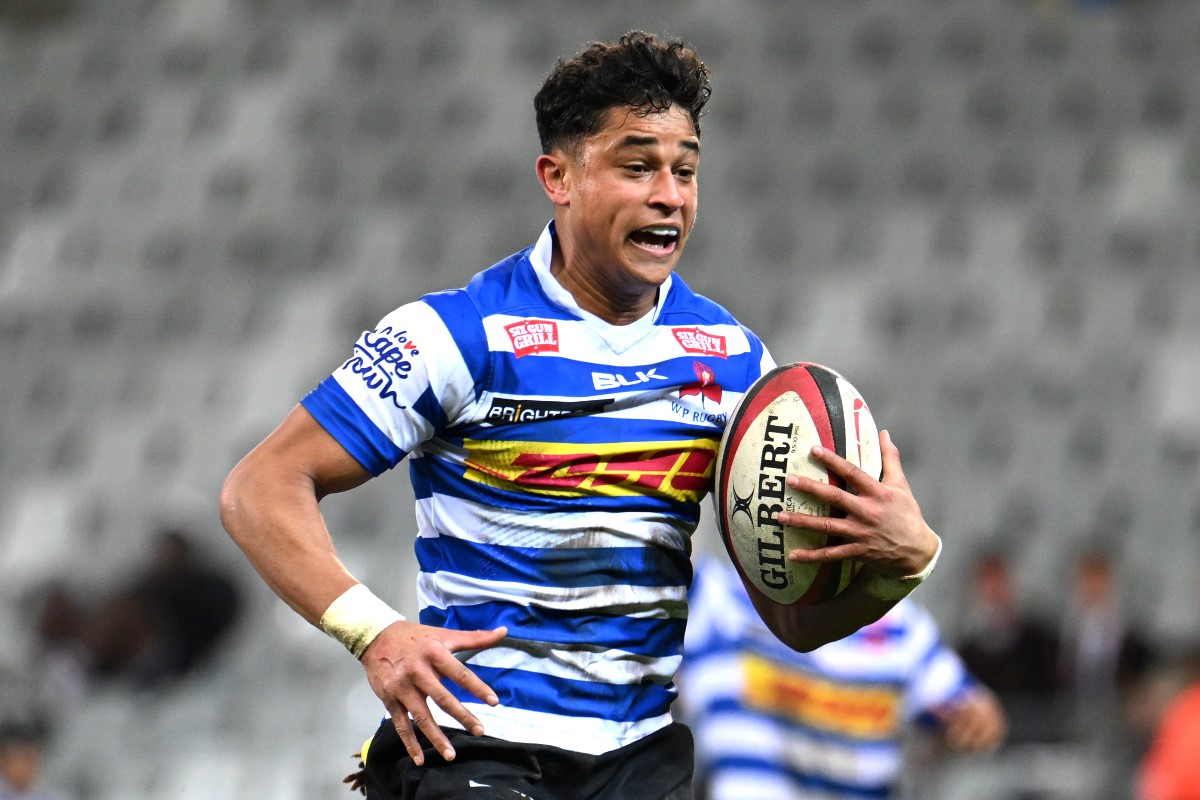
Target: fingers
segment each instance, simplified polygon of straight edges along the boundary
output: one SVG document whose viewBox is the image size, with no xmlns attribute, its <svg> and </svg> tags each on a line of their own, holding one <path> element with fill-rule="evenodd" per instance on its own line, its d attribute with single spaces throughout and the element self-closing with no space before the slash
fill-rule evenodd
<svg viewBox="0 0 1200 800">
<path fill-rule="evenodd" d="M 415 691 L 406 694 L 406 699 L 385 704 L 392 717 L 393 725 L 406 751 L 416 765 L 420 766 L 425 762 L 424 751 L 415 731 L 420 730 L 428 740 L 431 746 L 447 761 L 451 761 L 457 756 L 451 744 L 431 713 L 423 694 Z M 472 721 L 474 726 L 481 728 L 480 723 L 463 708 L 463 713 Z"/>
<path fill-rule="evenodd" d="M 881 482 L 832 450 L 817 445 L 811 449 L 811 456 L 825 468 L 830 476 L 830 481 L 820 481 L 797 473 L 787 476 L 787 487 L 810 495 L 834 508 L 840 509 L 851 515 L 858 515 L 865 506 L 861 498 L 872 498 L 888 491 Z M 891 447 L 895 460 L 891 471 L 894 484 L 906 486 L 903 474 L 899 468 L 898 453 Z M 800 516 L 793 512 L 792 518 Z"/>
<path fill-rule="evenodd" d="M 457 631 L 447 631 L 448 636 L 446 642 L 448 649 L 453 653 L 461 650 L 480 649 L 492 646 L 500 642 L 509 632 L 505 625 L 497 628 L 489 630 Z"/>
<path fill-rule="evenodd" d="M 424 752 L 414 732 L 413 724 L 407 711 L 401 703 L 385 703 L 385 707 L 391 716 L 394 727 L 406 751 L 415 764 L 419 766 L 424 764 Z"/>
<path fill-rule="evenodd" d="M 483 735 L 483 724 L 459 700 L 442 680 L 447 679 L 462 687 L 483 702 L 493 706 L 500 703 L 496 693 L 455 656 L 454 652 L 481 649 L 495 645 L 508 634 L 504 627 L 486 631 L 460 631 L 439 629 L 411 624 L 407 629 L 398 628 L 385 642 L 382 634 L 367 652 L 363 661 L 372 687 L 392 716 L 394 727 L 407 753 L 418 766 L 425 762 L 424 751 L 415 731 L 423 733 L 433 747 L 448 761 L 455 759 L 455 751 L 430 710 L 430 699 L 473 735 Z"/>
<path fill-rule="evenodd" d="M 982 720 L 969 720 L 952 729 L 947 729 L 947 743 L 954 750 L 964 753 L 981 753 L 994 749 L 996 737 L 994 731 Z"/>
<path fill-rule="evenodd" d="M 348 788 L 353 792 L 357 792 L 365 795 L 366 791 L 364 771 L 360 769 L 359 771 L 346 775 L 342 780 L 343 784 L 348 784 Z"/>
<path fill-rule="evenodd" d="M 457 754 L 430 711 L 428 699 L 434 702 L 474 735 L 481 735 L 484 729 L 480 722 L 441 682 L 439 673 L 451 671 L 446 662 L 435 658 L 430 663 L 431 669 L 410 675 L 401 687 L 393 693 L 394 703 L 384 705 L 391 713 L 396 730 L 409 755 L 418 766 L 424 763 L 424 752 L 414 730 L 420 730 L 439 754 L 447 761 L 452 761 Z M 485 695 L 495 696 L 488 687 L 476 678 Z M 459 667 L 463 666 L 446 651 L 443 656 Z"/>
<path fill-rule="evenodd" d="M 882 468 L 881 477 L 878 481 L 871 475 L 830 449 L 818 445 L 812 448 L 811 456 L 821 464 L 832 474 L 842 479 L 849 488 L 860 494 L 877 486 L 882 483 L 907 487 L 907 481 L 901 464 L 899 451 L 893 441 L 889 432 L 885 430 L 880 433 L 880 448 L 882 460 Z"/>
<path fill-rule="evenodd" d="M 865 552 L 865 548 L 861 545 L 849 543 L 835 545 L 818 548 L 800 548 L 789 551 L 786 556 L 787 560 L 797 563 L 816 563 L 843 560 L 852 560 L 858 558 Z"/>
<path fill-rule="evenodd" d="M 953 749 L 960 752 L 973 752 L 979 749 L 983 734 L 977 720 L 968 715 L 955 715 L 946 729 L 946 736 L 947 744 Z"/>
<path fill-rule="evenodd" d="M 906 563 L 913 560 L 910 553 L 916 535 L 925 544 L 923 521 L 900 466 L 899 453 L 886 430 L 881 435 L 881 450 L 885 464 L 882 482 L 829 449 L 817 446 L 812 449 L 812 457 L 827 469 L 830 477 L 829 482 L 798 474 L 787 476 L 788 487 L 812 498 L 816 503 L 806 502 L 805 505 L 824 505 L 830 512 L 809 514 L 798 510 L 780 511 L 777 516 L 779 524 L 839 538 L 827 547 L 795 552 L 795 561 L 824 561 L 865 556 L 870 560 Z"/>
<path fill-rule="evenodd" d="M 841 478 L 847 487 L 857 492 L 869 489 L 877 481 L 853 463 L 840 456 L 833 450 L 818 445 L 811 448 L 810 455 L 822 465 L 823 465 L 830 474 Z"/>
<path fill-rule="evenodd" d="M 904 486 L 908 486 L 901 464 L 899 451 L 892 439 L 889 431 L 885 430 L 880 432 L 880 446 L 882 461 L 881 481 L 885 483 L 891 483 Z"/>
<path fill-rule="evenodd" d="M 450 679 L 490 706 L 496 706 L 499 701 L 494 691 L 481 679 L 450 653 L 473 649 L 482 649 L 499 643 L 507 634 L 507 627 L 502 626 L 493 630 L 452 632 L 454 636 L 448 637 L 446 654 L 437 654 L 437 666 L 442 675 Z M 443 686 L 439 684 L 449 702 L 459 708 L 473 720 L 474 719 Z M 476 730 L 457 715 L 453 715 L 475 735 L 482 735 L 483 729 L 475 719 Z M 446 703 L 434 697 L 438 705 L 454 714 Z"/>
<path fill-rule="evenodd" d="M 850 514 L 858 513 L 864 505 L 855 495 L 838 486 L 798 475 L 789 475 L 786 483 L 791 488 L 811 496 L 833 508 L 838 508 Z M 815 516 L 798 512 L 781 512 L 778 518 L 782 524 L 805 527 L 810 526 L 800 525 L 802 517 Z"/>
<path fill-rule="evenodd" d="M 816 514 L 810 514 L 799 511 L 780 511 L 777 516 L 779 523 L 786 526 L 803 529 L 822 534 L 829 540 L 826 546 L 814 548 L 801 548 L 790 551 L 787 556 L 790 561 L 803 563 L 816 563 L 858 557 L 864 553 L 864 547 L 856 541 L 865 532 L 848 518 Z M 841 488 L 800 476 L 793 475 L 788 478 L 789 486 L 812 496 L 832 508 L 840 508 L 850 517 L 866 515 L 866 507 L 860 499 Z"/>
<path fill-rule="evenodd" d="M 1003 713 L 995 702 L 991 698 L 975 696 L 969 698 L 960 705 L 947 711 L 943 716 L 945 727 L 944 737 L 948 746 L 957 751 L 967 753 L 989 752 L 999 747 L 1006 735 L 1006 725 Z"/>
<path fill-rule="evenodd" d="M 434 665 L 440 673 L 465 689 L 482 701 L 491 706 L 498 705 L 498 697 L 486 683 L 450 654 L 446 652 L 445 656 L 439 656 Z M 482 735 L 482 725 L 477 732 L 465 720 L 454 714 L 448 706 L 452 705 L 462 708 L 456 698 L 439 682 L 436 690 L 430 693 L 430 697 L 441 707 L 449 711 L 475 735 Z M 463 708 L 463 714 L 467 713 Z"/>
</svg>

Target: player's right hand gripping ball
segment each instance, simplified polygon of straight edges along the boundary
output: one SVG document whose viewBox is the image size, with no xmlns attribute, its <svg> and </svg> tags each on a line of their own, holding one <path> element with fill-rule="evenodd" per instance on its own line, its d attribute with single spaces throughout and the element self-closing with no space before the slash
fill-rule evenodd
<svg viewBox="0 0 1200 800">
<path fill-rule="evenodd" d="M 790 562 L 785 557 L 790 550 L 826 546 L 826 535 L 779 525 L 777 518 L 779 511 L 797 511 L 814 515 L 842 514 L 817 498 L 786 486 L 786 476 L 798 473 L 825 483 L 841 481 L 810 456 L 812 447 L 819 444 L 845 458 L 878 479 L 883 469 L 877 427 L 868 406 L 852 384 L 834 370 L 816 363 L 800 362 L 777 367 L 757 380 L 747 391 L 732 414 L 719 447 L 714 498 L 719 529 L 732 560 L 754 590 L 777 604 L 807 606 L 827 600 L 844 589 L 861 566 L 857 561 L 844 561 L 813 564 Z"/>
</svg>

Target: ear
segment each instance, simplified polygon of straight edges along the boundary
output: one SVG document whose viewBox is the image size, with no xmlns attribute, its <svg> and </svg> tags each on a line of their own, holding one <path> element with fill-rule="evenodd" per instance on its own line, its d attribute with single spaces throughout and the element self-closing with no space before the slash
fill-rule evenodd
<svg viewBox="0 0 1200 800">
<path fill-rule="evenodd" d="M 560 149 L 555 149 L 552 153 L 539 156 L 535 163 L 535 169 L 539 180 L 546 194 L 553 204 L 557 206 L 569 206 L 569 200 L 571 176 L 570 170 L 571 164 L 568 156 Z"/>
</svg>

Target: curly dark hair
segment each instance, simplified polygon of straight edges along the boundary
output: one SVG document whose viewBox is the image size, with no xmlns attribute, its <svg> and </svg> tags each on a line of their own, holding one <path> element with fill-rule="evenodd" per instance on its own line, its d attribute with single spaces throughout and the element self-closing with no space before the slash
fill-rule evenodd
<svg viewBox="0 0 1200 800">
<path fill-rule="evenodd" d="M 543 153 L 550 153 L 554 147 L 572 148 L 582 139 L 599 131 L 608 108 L 627 105 L 640 115 L 664 111 L 677 104 L 689 114 L 697 136 L 700 132 L 700 118 L 711 93 L 708 69 L 691 48 L 676 38 L 661 40 L 646 32 L 635 30 L 624 35 L 616 42 L 593 42 L 571 59 L 560 59 L 534 98 L 537 127 Z"/>
</svg>

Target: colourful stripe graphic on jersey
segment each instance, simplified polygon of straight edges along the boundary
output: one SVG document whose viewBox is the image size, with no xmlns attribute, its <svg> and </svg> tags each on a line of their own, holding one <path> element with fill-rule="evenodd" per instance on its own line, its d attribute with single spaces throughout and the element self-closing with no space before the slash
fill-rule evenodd
<svg viewBox="0 0 1200 800">
<path fill-rule="evenodd" d="M 467 452 L 465 479 L 495 487 L 559 497 L 616 496 L 651 496 L 686 502 L 699 502 L 711 488 L 717 443 L 709 439 L 657 442 L 638 442 L 614 444 L 584 444 L 465 439 L 463 445 Z"/>
<path fill-rule="evenodd" d="M 774 716 L 781 716 L 817 730 L 857 739 L 885 740 L 894 736 L 900 720 L 900 697 L 897 688 L 878 685 L 848 685 L 843 682 L 827 680 L 799 670 L 790 670 L 759 656 L 747 655 L 743 659 L 745 701 L 749 706 L 764 709 Z"/>
</svg>

